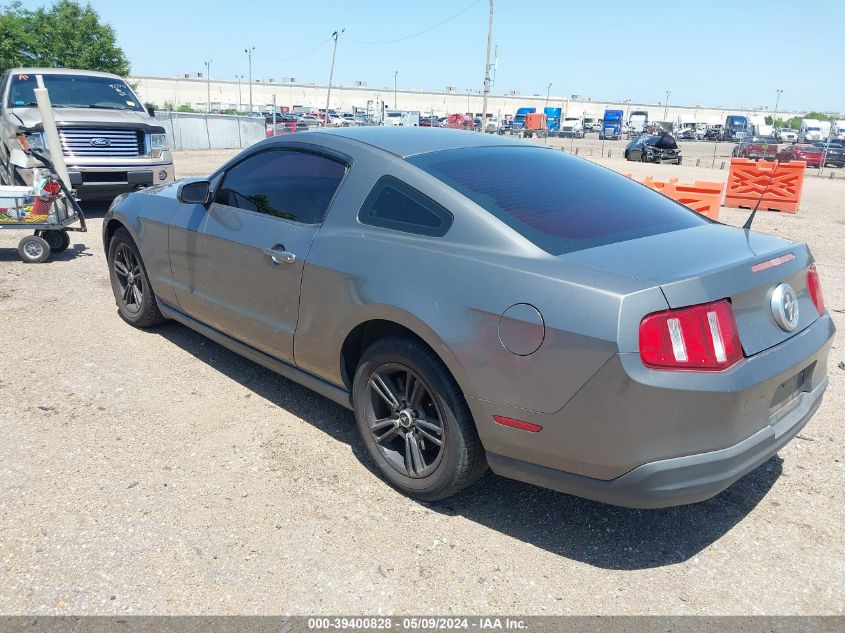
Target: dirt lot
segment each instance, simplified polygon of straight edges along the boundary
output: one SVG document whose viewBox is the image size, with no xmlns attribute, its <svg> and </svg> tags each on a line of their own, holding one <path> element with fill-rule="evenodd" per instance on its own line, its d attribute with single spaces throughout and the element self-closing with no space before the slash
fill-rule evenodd
<svg viewBox="0 0 845 633">
<path fill-rule="evenodd" d="M 776 457 L 711 502 L 656 512 L 619 509 L 487 475 L 478 485 L 445 503 L 426 505 L 400 496 L 374 476 L 360 446 L 349 412 L 173 323 L 147 333 L 131 329 L 116 316 L 99 235 L 103 208 L 93 208 L 89 234 L 74 234 L 72 248 L 46 265 L 23 265 L 14 250 L 21 233 L 0 232 L 0 435 L 0 613 L 87 613 L 262 613 L 781 614 L 845 614 L 845 460 L 843 344 L 835 343 L 829 366 L 831 380 L 825 403 L 806 429 Z M 756 229 L 808 242 L 816 255 L 828 305 L 841 332 L 845 325 L 845 181 L 809 178 L 800 214 L 759 213 Z M 622 143 L 612 158 L 599 161 L 617 170 L 686 180 L 724 178 L 727 172 L 690 166 L 691 147 L 684 167 L 629 164 L 619 159 Z M 178 175 L 205 174 L 235 152 L 191 152 L 176 156 Z M 722 210 L 725 222 L 741 225 L 748 211 Z M 593 139 L 578 142 L 584 149 L 601 147 Z"/>
</svg>

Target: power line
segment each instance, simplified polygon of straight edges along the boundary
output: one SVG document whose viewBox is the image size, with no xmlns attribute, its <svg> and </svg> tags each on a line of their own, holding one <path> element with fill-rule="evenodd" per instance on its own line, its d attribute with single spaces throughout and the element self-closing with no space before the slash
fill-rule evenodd
<svg viewBox="0 0 845 633">
<path fill-rule="evenodd" d="M 255 56 L 265 60 L 274 61 L 286 61 L 298 59 L 306 56 L 322 47 L 331 41 L 332 41 L 332 37 L 329 37 L 318 44 L 312 48 L 302 53 L 293 56 L 277 58 L 273 57 L 269 57 L 261 55 L 257 55 Z"/>
<path fill-rule="evenodd" d="M 396 39 L 383 41 L 367 41 L 357 40 L 347 37 L 345 39 L 346 41 L 358 44 L 369 45 L 377 45 L 397 43 L 420 36 L 440 27 L 458 17 L 480 2 L 482 0 L 475 0 L 456 13 L 444 20 L 426 29 L 404 37 Z"/>
</svg>

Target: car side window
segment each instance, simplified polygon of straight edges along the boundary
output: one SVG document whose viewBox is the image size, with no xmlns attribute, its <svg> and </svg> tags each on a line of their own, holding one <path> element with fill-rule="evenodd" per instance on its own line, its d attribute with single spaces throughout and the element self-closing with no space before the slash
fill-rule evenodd
<svg viewBox="0 0 845 633">
<path fill-rule="evenodd" d="M 383 176 L 375 184 L 359 212 L 358 218 L 361 223 L 410 233 L 438 237 L 444 236 L 452 224 L 453 216 L 448 210 L 405 183 L 391 176 Z"/>
<path fill-rule="evenodd" d="M 305 224 L 318 224 L 322 222 L 336 191 L 346 172 L 347 166 L 327 157 L 303 151 L 287 149 L 277 149 L 259 152 L 238 163 L 225 173 L 221 186 L 215 194 L 215 202 L 221 204 Z"/>
</svg>

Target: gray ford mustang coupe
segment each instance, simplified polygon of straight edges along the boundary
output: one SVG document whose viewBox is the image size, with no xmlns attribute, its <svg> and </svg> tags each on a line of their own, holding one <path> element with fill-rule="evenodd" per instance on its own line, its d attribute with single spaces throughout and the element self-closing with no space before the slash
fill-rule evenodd
<svg viewBox="0 0 845 633">
<path fill-rule="evenodd" d="M 444 498 L 470 485 L 489 467 L 500 475 L 626 507 L 658 507 L 696 502 L 713 496 L 767 460 L 800 431 L 819 406 L 828 381 L 826 363 L 835 328 L 825 309 L 818 275 L 807 245 L 714 223 L 628 178 L 563 152 L 495 136 L 445 129 L 372 127 L 313 131 L 265 140 L 244 151 L 206 179 L 188 179 L 117 198 L 102 226 L 111 281 L 120 315 L 133 326 L 148 327 L 170 318 L 353 410 L 362 441 L 384 478 L 401 492 L 426 501 Z"/>
</svg>

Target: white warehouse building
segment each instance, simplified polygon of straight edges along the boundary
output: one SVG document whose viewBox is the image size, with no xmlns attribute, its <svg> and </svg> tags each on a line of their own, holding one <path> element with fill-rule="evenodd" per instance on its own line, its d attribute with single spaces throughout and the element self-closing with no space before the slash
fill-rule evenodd
<svg viewBox="0 0 845 633">
<path fill-rule="evenodd" d="M 200 111 L 216 111 L 226 109 L 249 110 L 250 83 L 231 80 L 209 80 L 198 76 L 174 77 L 129 77 L 143 101 L 162 107 L 167 103 L 175 107 L 188 106 Z M 351 111 L 355 108 L 366 109 L 368 102 L 383 101 L 388 108 L 415 111 L 442 116 L 454 113 L 472 113 L 478 117 L 482 111 L 482 97 L 480 93 L 447 88 L 442 91 L 431 91 L 398 89 L 395 93 L 392 88 L 371 88 L 364 85 L 348 86 L 332 85 L 329 108 L 341 111 Z M 563 108 L 564 116 L 580 116 L 602 118 L 605 108 L 622 109 L 626 120 L 631 110 L 648 111 L 649 120 L 675 121 L 680 120 L 713 123 L 723 122 L 728 114 L 772 114 L 768 108 L 665 105 L 660 103 L 645 103 L 597 101 L 574 95 L 570 97 L 550 96 L 547 106 Z M 256 80 L 252 84 L 252 103 L 254 111 L 268 111 L 274 102 L 279 106 L 317 109 L 326 107 L 327 85 Z M 540 112 L 547 103 L 545 95 L 523 95 L 510 93 L 505 95 L 491 94 L 488 98 L 488 114 L 501 118 L 514 113 L 520 107 L 536 107 Z M 777 111 L 782 118 L 801 116 L 802 112 Z"/>
</svg>

